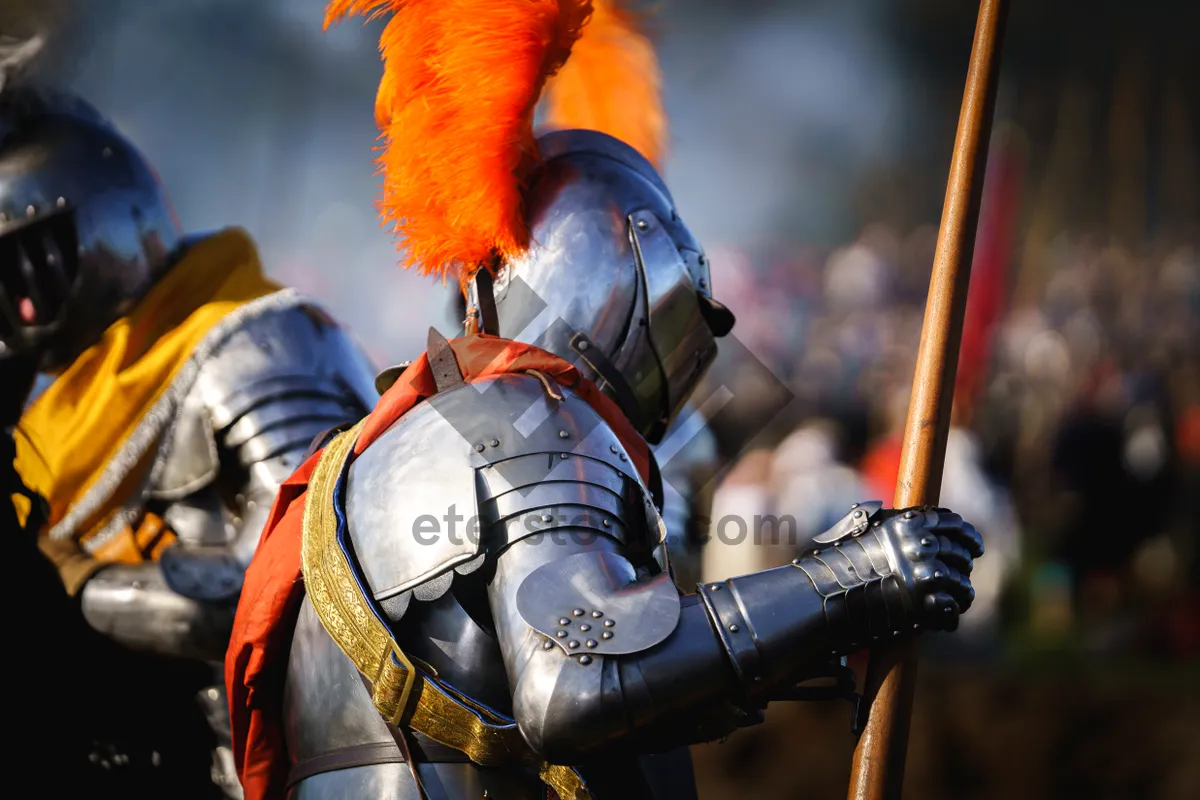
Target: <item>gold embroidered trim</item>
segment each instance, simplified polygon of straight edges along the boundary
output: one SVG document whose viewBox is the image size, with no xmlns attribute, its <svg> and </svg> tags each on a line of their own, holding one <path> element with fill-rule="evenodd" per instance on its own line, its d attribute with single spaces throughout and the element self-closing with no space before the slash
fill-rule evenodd
<svg viewBox="0 0 1200 800">
<path fill-rule="evenodd" d="M 537 766 L 541 780 L 556 791 L 562 800 L 591 800 L 591 795 L 577 771 L 568 767 L 546 764 L 529 749 L 514 723 L 416 669 L 375 614 L 359 588 L 352 568 L 337 539 L 337 519 L 334 506 L 334 490 L 365 420 L 333 439 L 325 448 L 309 480 L 303 520 L 302 569 L 309 599 L 325 630 L 370 683 L 373 704 L 382 716 L 394 725 L 405 725 L 443 745 L 462 751 L 476 764 L 492 767 L 518 764 Z"/>
</svg>

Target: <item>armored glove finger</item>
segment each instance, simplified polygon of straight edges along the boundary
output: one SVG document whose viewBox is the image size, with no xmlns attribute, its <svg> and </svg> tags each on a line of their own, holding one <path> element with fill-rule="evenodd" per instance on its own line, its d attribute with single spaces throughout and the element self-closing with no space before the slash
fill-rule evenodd
<svg viewBox="0 0 1200 800">
<path fill-rule="evenodd" d="M 983 552 L 982 541 L 977 531 L 957 514 L 945 509 L 915 507 L 907 509 L 880 511 L 872 520 L 870 531 L 875 534 L 894 559 L 898 575 L 911 595 L 915 626 L 936 630 L 955 630 L 959 615 L 969 609 L 974 599 L 974 591 L 970 579 L 975 557 Z"/>
<path fill-rule="evenodd" d="M 905 583 L 913 594 L 919 618 L 913 624 L 935 630 L 955 630 L 959 615 L 969 609 L 975 596 L 969 577 L 974 565 L 974 558 L 983 551 L 981 538 L 975 528 L 950 510 L 917 507 L 880 515 L 879 526 L 872 529 L 892 539 L 893 551 L 908 559 L 908 565 L 901 564 L 899 572 L 913 578 Z"/>
<path fill-rule="evenodd" d="M 965 548 L 971 558 L 981 558 L 984 553 L 984 546 L 982 538 L 974 526 L 962 519 L 958 514 L 943 508 L 935 508 L 927 511 L 937 516 L 933 528 L 939 535 L 943 535 Z"/>
</svg>

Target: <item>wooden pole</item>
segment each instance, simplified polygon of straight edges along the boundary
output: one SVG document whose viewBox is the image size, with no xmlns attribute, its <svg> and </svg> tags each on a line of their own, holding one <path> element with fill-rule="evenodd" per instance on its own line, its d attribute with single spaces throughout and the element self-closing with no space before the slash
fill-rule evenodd
<svg viewBox="0 0 1200 800">
<path fill-rule="evenodd" d="M 994 106 L 1007 0 L 981 0 L 938 237 L 917 360 L 894 501 L 895 508 L 936 504 L 939 495 L 975 235 Z M 901 794 L 916 670 L 916 639 L 910 637 L 894 645 L 873 649 L 867 673 L 864 702 L 871 701 L 869 717 L 855 750 L 848 796 L 851 800 L 897 800 Z"/>
</svg>

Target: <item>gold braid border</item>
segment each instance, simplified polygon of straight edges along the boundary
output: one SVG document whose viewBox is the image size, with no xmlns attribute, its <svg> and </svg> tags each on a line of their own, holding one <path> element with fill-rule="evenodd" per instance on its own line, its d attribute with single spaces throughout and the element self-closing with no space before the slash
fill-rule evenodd
<svg viewBox="0 0 1200 800">
<path fill-rule="evenodd" d="M 530 751 L 515 724 L 417 670 L 376 615 L 361 592 L 351 566 L 337 539 L 337 522 L 333 493 L 365 420 L 332 440 L 325 448 L 309 480 L 303 520 L 302 567 L 308 597 L 325 630 L 371 684 L 372 701 L 381 715 L 394 726 L 406 725 L 437 742 L 465 753 L 474 763 L 489 767 L 525 765 L 537 767 L 541 780 L 556 791 L 562 800 L 591 800 L 591 795 L 576 769 L 546 763 Z"/>
</svg>

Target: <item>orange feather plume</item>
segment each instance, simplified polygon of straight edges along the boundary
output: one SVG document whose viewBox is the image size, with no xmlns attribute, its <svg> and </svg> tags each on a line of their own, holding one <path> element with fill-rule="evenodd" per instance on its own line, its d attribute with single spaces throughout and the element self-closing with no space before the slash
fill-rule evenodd
<svg viewBox="0 0 1200 800">
<path fill-rule="evenodd" d="M 570 59 L 548 83 L 545 93 L 547 125 L 557 129 L 582 128 L 604 132 L 629 144 L 660 170 L 667 148 L 668 126 L 662 103 L 661 74 L 654 46 L 645 34 L 640 15 L 614 0 L 593 0 L 593 14 L 572 52 Z"/>
<path fill-rule="evenodd" d="M 479 266 L 523 253 L 530 240 L 522 209 L 522 187 L 538 157 L 532 130 L 534 109 L 547 79 L 563 65 L 592 10 L 592 0 L 331 0 L 326 11 L 326 28 L 349 16 L 377 17 L 391 13 L 380 40 L 385 70 L 377 93 L 375 113 L 384 143 L 378 161 L 384 181 L 379 205 L 383 222 L 392 227 L 404 252 L 402 266 L 464 283 Z"/>
</svg>

